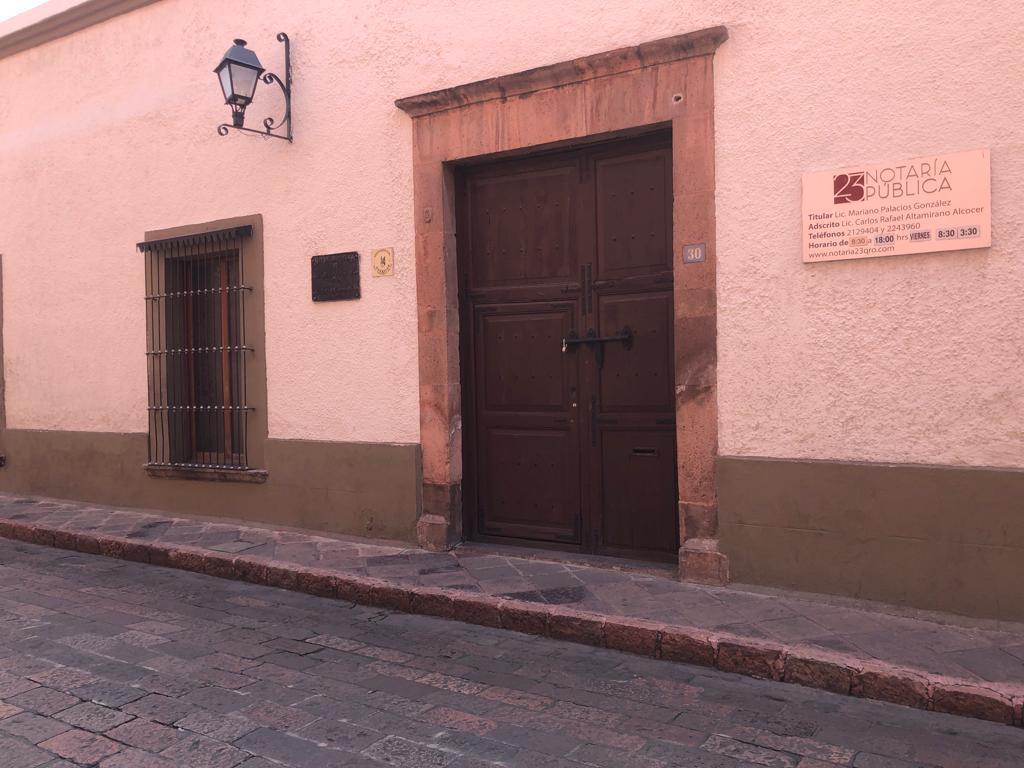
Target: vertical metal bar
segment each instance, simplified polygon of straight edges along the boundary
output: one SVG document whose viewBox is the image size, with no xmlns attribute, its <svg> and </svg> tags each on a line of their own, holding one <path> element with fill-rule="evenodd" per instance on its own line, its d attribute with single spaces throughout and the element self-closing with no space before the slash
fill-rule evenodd
<svg viewBox="0 0 1024 768">
<path fill-rule="evenodd" d="M 191 253 L 190 264 L 192 301 L 193 315 L 191 324 L 192 338 L 189 345 L 193 352 L 194 368 L 190 380 L 193 401 L 198 413 L 197 428 L 193 438 L 191 461 L 197 465 L 205 465 L 203 454 L 204 439 L 208 436 L 210 423 L 209 415 L 203 396 L 203 383 L 209 372 L 208 351 L 206 333 L 208 313 L 201 290 L 203 282 L 203 266 L 198 246 Z"/>
<path fill-rule="evenodd" d="M 169 283 L 166 272 L 166 250 L 161 248 L 151 250 L 153 272 L 159 295 L 163 294 L 164 298 L 157 300 L 154 313 L 156 329 L 154 336 L 154 361 L 156 369 L 154 385 L 156 392 L 157 405 L 162 409 L 157 412 L 159 418 L 156 460 L 157 464 L 167 464 L 170 459 L 169 443 L 171 438 L 169 380 L 166 361 L 166 349 L 170 331 L 169 327 L 168 302 Z"/>
<path fill-rule="evenodd" d="M 191 253 L 181 260 L 182 276 L 182 297 L 181 376 L 181 394 L 187 417 L 183 426 L 187 426 L 187 430 L 182 430 L 185 436 L 181 450 L 181 458 L 184 463 L 189 464 L 194 457 L 195 438 L 197 421 L 201 415 L 196 406 L 193 383 L 195 376 L 194 372 L 196 364 L 195 355 L 193 351 L 193 328 L 195 309 L 195 304 L 191 293 L 193 286 Z"/>
<path fill-rule="evenodd" d="M 178 328 L 178 310 L 180 295 L 168 296 L 165 309 L 166 327 L 164 342 L 164 355 L 166 363 L 166 386 L 168 406 L 167 419 L 168 429 L 167 464 L 173 464 L 178 460 L 179 420 L 177 408 L 179 394 L 177 368 L 173 354 L 169 351 L 177 346 Z M 177 249 L 167 249 L 163 255 L 164 276 L 167 287 L 166 293 L 180 294 L 180 263 L 175 257 Z"/>
<path fill-rule="evenodd" d="M 177 252 L 177 265 L 180 278 L 179 300 L 180 334 L 176 341 L 177 353 L 177 397 L 182 416 L 178 425 L 178 453 L 177 458 L 180 463 L 187 464 L 190 457 L 186 446 L 191 440 L 192 429 L 195 412 L 192 407 L 189 384 L 192 362 L 191 355 L 187 350 L 189 343 L 188 324 L 191 313 L 191 300 L 188 294 L 190 276 L 188 272 L 188 261 L 178 247 Z"/>
<path fill-rule="evenodd" d="M 167 276 L 174 275 L 173 282 L 175 295 L 170 301 L 168 313 L 168 330 L 166 341 L 166 352 L 168 384 L 169 413 L 170 439 L 168 449 L 170 465 L 181 461 L 181 434 L 182 424 L 181 360 L 179 353 L 170 351 L 180 348 L 180 328 L 182 312 L 182 294 L 184 282 L 181 272 L 182 264 L 179 251 L 179 246 L 175 245 L 167 255 L 166 272 Z"/>
<path fill-rule="evenodd" d="M 167 319 L 164 311 L 167 299 L 157 299 L 154 303 L 155 326 L 154 343 L 154 387 L 156 398 L 156 405 L 163 409 L 156 412 L 159 422 L 157 432 L 157 462 L 165 463 L 169 453 L 167 445 L 170 439 L 170 426 L 167 420 L 168 415 L 167 404 L 168 398 L 166 381 L 167 377 L 166 354 Z M 166 294 L 166 280 L 163 271 L 165 256 L 163 249 L 153 249 L 150 253 L 157 295 Z"/>
<path fill-rule="evenodd" d="M 229 355 L 231 355 L 228 319 L 228 256 L 222 256 L 217 260 L 217 274 L 219 278 L 219 292 L 215 293 L 219 313 L 220 329 L 219 340 L 222 348 L 218 356 L 220 363 L 220 383 L 219 391 L 222 402 L 218 420 L 222 430 L 222 452 L 224 457 L 221 464 L 232 464 L 231 455 L 232 443 L 229 423 L 231 396 L 230 366 Z"/>
<path fill-rule="evenodd" d="M 205 466 L 216 463 L 210 451 L 203 450 L 212 433 L 215 453 L 217 443 L 216 436 L 216 423 L 211 410 L 213 403 L 209 396 L 208 382 L 215 376 L 209 336 L 211 309 L 208 303 L 209 295 L 203 291 L 207 288 L 209 267 L 208 261 L 204 259 L 202 250 L 197 242 L 194 254 L 195 276 L 194 289 L 196 293 L 199 306 L 199 321 L 196 328 L 199 341 L 197 354 L 201 362 L 200 376 L 195 380 L 196 398 L 203 409 L 205 425 L 204 443 L 197 439 L 196 456 L 198 463 Z"/>
<path fill-rule="evenodd" d="M 176 458 L 177 463 L 187 463 L 188 457 L 186 444 L 191 438 L 191 420 L 195 417 L 190 408 L 190 402 L 188 384 L 188 373 L 191 361 L 186 350 L 188 343 L 187 323 L 190 313 L 189 298 L 187 293 L 189 285 L 189 277 L 187 273 L 188 261 L 183 252 L 183 246 L 179 244 L 176 248 L 175 266 L 179 281 L 175 349 L 174 358 L 175 362 L 176 398 L 180 414 L 176 432 L 177 443 Z"/>
<path fill-rule="evenodd" d="M 154 420 L 158 413 L 153 409 L 156 405 L 154 356 L 152 353 L 156 348 L 153 343 L 155 328 L 153 313 L 153 306 L 157 300 L 149 297 L 157 295 L 152 274 L 152 260 L 150 251 L 144 251 L 145 264 L 146 320 L 147 345 L 146 349 L 148 389 L 147 393 L 148 419 L 147 454 L 147 464 L 153 464 L 154 448 L 154 442 L 156 438 L 156 424 Z"/>
<path fill-rule="evenodd" d="M 247 434 L 249 413 L 247 395 L 247 350 L 245 316 L 245 298 L 246 290 L 240 286 L 245 286 L 244 267 L 244 238 L 240 237 L 238 251 L 238 282 L 240 287 L 238 292 L 239 324 L 238 336 L 240 349 L 239 354 L 239 370 L 241 394 L 240 403 L 243 409 L 240 413 L 240 432 L 243 455 L 242 463 L 244 467 L 249 467 Z"/>
<path fill-rule="evenodd" d="M 191 283 L 190 283 L 192 315 L 190 324 L 191 336 L 189 347 L 194 350 L 192 354 L 194 365 L 190 383 L 194 405 L 197 410 L 197 427 L 193 437 L 192 450 L 192 461 L 198 465 L 204 465 L 203 447 L 209 434 L 209 416 L 204 398 L 202 385 L 208 374 L 208 358 L 206 332 L 206 321 L 207 311 L 201 290 L 203 281 L 202 264 L 199 249 L 195 248 L 191 253 L 190 264 Z"/>
<path fill-rule="evenodd" d="M 208 304 L 211 338 L 211 351 L 210 356 L 211 368 L 210 389 L 212 426 L 214 430 L 215 440 L 214 465 L 223 466 L 226 461 L 222 418 L 223 414 L 221 400 L 223 396 L 220 346 L 221 340 L 219 296 L 216 289 L 220 282 L 221 256 L 219 254 L 207 259 L 204 273 L 208 288 Z M 221 244 L 218 242 L 211 244 L 216 250 Z"/>
<path fill-rule="evenodd" d="M 226 359 L 225 386 L 229 407 L 225 420 L 231 448 L 232 466 L 241 467 L 243 463 L 237 428 L 238 383 L 239 353 L 237 339 L 237 310 L 235 285 L 237 281 L 237 238 L 233 237 L 225 264 L 226 278 L 226 287 L 224 301 L 224 308 L 227 330 L 225 335 L 228 340 L 230 350 Z"/>
<path fill-rule="evenodd" d="M 180 384 L 177 360 L 174 353 L 170 351 L 178 346 L 178 335 L 181 282 L 179 273 L 180 261 L 177 257 L 177 246 L 165 252 L 164 271 L 169 293 L 173 285 L 173 291 L 176 295 L 167 299 L 168 303 L 166 309 L 167 329 L 165 335 L 165 351 L 168 407 L 168 464 L 175 464 L 180 458 L 179 444 L 180 438 L 180 419 L 179 414 Z"/>
<path fill-rule="evenodd" d="M 160 364 L 160 372 L 157 378 L 160 393 L 159 398 L 164 409 L 161 414 L 162 423 L 161 427 L 162 435 L 157 460 L 161 463 L 170 463 L 172 458 L 170 447 L 172 432 L 170 403 L 171 399 L 169 367 L 166 363 L 166 350 L 169 344 L 172 318 L 169 308 L 172 300 L 168 295 L 171 290 L 171 281 L 167 273 L 168 261 L 166 249 L 160 249 L 159 253 L 154 252 L 154 270 L 157 275 L 157 281 L 164 285 L 162 293 L 166 296 L 159 305 L 157 322 L 162 331 L 157 333 L 157 340 Z"/>
<path fill-rule="evenodd" d="M 167 315 L 167 298 L 155 300 L 154 318 L 155 322 L 154 343 L 154 387 L 156 398 L 156 405 L 162 409 L 156 412 L 159 420 L 157 430 L 156 463 L 165 464 L 169 459 L 169 444 L 171 437 L 171 426 L 169 420 L 169 396 L 166 358 L 167 338 L 169 334 L 169 319 Z M 166 274 L 166 250 L 162 248 L 154 248 L 150 250 L 151 262 L 157 294 L 168 294 Z"/>
<path fill-rule="evenodd" d="M 217 348 L 218 337 L 217 326 L 219 319 L 215 304 L 216 298 L 213 292 L 218 266 L 217 257 L 205 253 L 206 259 L 196 259 L 201 265 L 201 279 L 206 290 L 205 299 L 202 303 L 205 314 L 203 330 L 207 345 L 205 354 L 206 374 L 203 381 L 208 398 L 207 407 L 207 422 L 211 433 L 213 450 L 205 456 L 205 462 L 217 467 L 223 463 L 223 437 L 221 433 L 220 414 L 217 404 L 218 397 L 219 359 Z M 214 240 L 208 246 L 216 249 L 218 242 Z"/>
</svg>

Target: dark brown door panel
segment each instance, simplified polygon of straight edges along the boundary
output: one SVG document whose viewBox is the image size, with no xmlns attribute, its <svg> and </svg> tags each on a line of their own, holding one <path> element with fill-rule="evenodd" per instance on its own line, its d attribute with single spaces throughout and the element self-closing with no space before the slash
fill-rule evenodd
<svg viewBox="0 0 1024 768">
<path fill-rule="evenodd" d="M 629 348 L 623 343 L 607 343 L 600 376 L 602 412 L 653 413 L 671 418 L 674 410 L 673 351 L 673 309 L 671 292 L 661 291 L 631 294 L 602 296 L 598 300 L 599 332 L 606 336 L 619 334 L 628 327 L 631 337 Z"/>
<path fill-rule="evenodd" d="M 469 241 L 470 263 L 476 288 L 535 284 L 555 281 L 564 282 L 575 278 L 576 260 L 571 245 L 575 226 L 577 186 L 579 173 L 575 162 L 546 169 L 496 176 L 476 178 L 470 182 L 470 202 L 468 214 L 471 224 Z"/>
<path fill-rule="evenodd" d="M 646 138 L 464 169 L 458 177 L 458 244 L 461 294 L 466 524 L 471 535 L 494 540 L 528 542 L 589 552 L 659 559 L 674 557 L 678 545 L 674 414 L 671 219 L 671 150 L 665 138 Z"/>
<path fill-rule="evenodd" d="M 569 429 L 528 429 L 521 427 L 490 427 L 483 430 L 480 442 L 480 451 L 485 469 L 480 477 L 480 533 L 579 544 L 579 484 L 577 436 Z"/>
<path fill-rule="evenodd" d="M 597 258 L 597 279 L 604 280 L 672 271 L 671 218 L 672 214 L 671 173 L 671 150 L 666 148 L 647 152 L 595 158 Z"/>
<path fill-rule="evenodd" d="M 575 386 L 576 374 L 572 365 L 566 365 L 566 359 L 561 350 L 563 340 L 574 328 L 575 303 L 560 304 L 487 306 L 477 309 L 476 366 L 478 373 L 478 407 L 483 414 L 493 411 L 518 412 L 529 411 L 558 412 L 564 415 L 571 386 Z"/>
<path fill-rule="evenodd" d="M 634 555 L 644 553 L 653 558 L 667 552 L 674 554 L 677 537 L 677 516 L 665 513 L 676 508 L 675 430 L 668 428 L 624 428 L 617 426 L 602 426 L 599 439 L 601 450 L 601 479 L 603 487 L 603 511 L 598 548 L 604 554 L 626 553 Z"/>
</svg>

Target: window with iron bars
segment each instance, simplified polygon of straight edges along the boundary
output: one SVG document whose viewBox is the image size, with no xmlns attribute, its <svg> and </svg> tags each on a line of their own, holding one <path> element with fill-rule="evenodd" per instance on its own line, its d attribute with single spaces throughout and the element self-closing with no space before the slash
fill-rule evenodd
<svg viewBox="0 0 1024 768">
<path fill-rule="evenodd" d="M 159 469 L 204 470 L 249 470 L 247 439 L 251 407 L 247 404 L 246 361 L 251 350 L 245 339 L 245 297 L 252 289 L 244 280 L 244 244 L 253 233 L 250 225 L 211 232 L 137 243 L 146 258 L 147 353 L 149 386 L 149 467 Z"/>
</svg>

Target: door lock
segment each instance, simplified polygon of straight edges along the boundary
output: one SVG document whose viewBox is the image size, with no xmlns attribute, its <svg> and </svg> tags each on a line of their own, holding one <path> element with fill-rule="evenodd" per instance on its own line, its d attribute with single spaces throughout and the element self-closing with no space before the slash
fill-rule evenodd
<svg viewBox="0 0 1024 768">
<path fill-rule="evenodd" d="M 627 325 L 616 335 L 599 337 L 593 328 L 588 329 L 586 336 L 580 337 L 572 330 L 568 336 L 562 338 L 562 352 L 566 353 L 570 346 L 585 345 L 593 349 L 599 370 L 603 368 L 604 360 L 604 344 L 611 342 L 621 342 L 626 350 L 631 350 L 633 344 L 634 334 L 631 328 Z"/>
</svg>

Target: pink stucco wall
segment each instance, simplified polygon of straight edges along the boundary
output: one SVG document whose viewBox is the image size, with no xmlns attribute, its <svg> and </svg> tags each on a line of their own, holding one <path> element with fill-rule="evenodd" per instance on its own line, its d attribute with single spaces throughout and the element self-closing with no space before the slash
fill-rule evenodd
<svg viewBox="0 0 1024 768">
<path fill-rule="evenodd" d="M 810 10 L 801 3 L 564 0 L 316 2 L 162 0 L 152 5 L 0 61 L 0 244 L 4 273 L 4 335 L 8 425 L 19 428 L 144 431 L 146 390 L 142 260 L 132 247 L 145 231 L 258 212 L 265 220 L 269 418 L 274 437 L 399 442 L 419 440 L 410 120 L 392 105 L 396 98 L 719 24 L 729 26 L 730 38 L 716 56 L 716 127 L 719 329 L 720 451 L 727 454 L 1024 467 L 1024 234 L 1024 56 L 1015 35 L 1024 11 L 1014 2 L 935 2 L 915 11 L 900 3 L 861 0 Z M 993 247 L 987 250 L 808 265 L 800 261 L 800 172 L 979 147 L 992 149 Z M 272 71 L 281 68 L 275 33 L 284 30 L 293 38 L 295 144 L 214 132 L 228 116 L 211 69 L 234 37 L 245 37 Z M 364 254 L 363 300 L 314 306 L 309 299 L 309 256 L 354 249 Z M 371 279 L 366 261 L 371 247 L 396 249 L 396 277 Z M 277 111 L 276 97 L 265 87 L 251 111 L 251 122 Z"/>
</svg>

